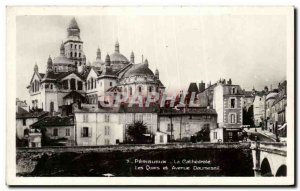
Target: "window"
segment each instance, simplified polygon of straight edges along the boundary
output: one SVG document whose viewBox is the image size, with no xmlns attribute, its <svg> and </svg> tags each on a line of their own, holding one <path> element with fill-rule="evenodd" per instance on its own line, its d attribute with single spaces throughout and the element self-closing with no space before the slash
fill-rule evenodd
<svg viewBox="0 0 300 191">
<path fill-rule="evenodd" d="M 81 53 L 79 53 L 78 55 L 79 59 L 81 57 Z"/>
<path fill-rule="evenodd" d="M 78 90 L 82 90 L 83 88 L 83 84 L 80 80 L 79 82 L 78 80 L 77 85 Z"/>
<path fill-rule="evenodd" d="M 160 143 L 163 143 L 164 141 L 164 136 L 162 135 L 160 135 Z"/>
<path fill-rule="evenodd" d="M 88 122 L 88 114 L 84 114 L 83 117 L 83 122 Z"/>
<path fill-rule="evenodd" d="M 105 126 L 105 135 L 110 135 L 110 127 L 109 126 Z"/>
<path fill-rule="evenodd" d="M 142 89 L 139 85 L 138 90 L 138 92 L 141 93 L 142 91 Z"/>
<path fill-rule="evenodd" d="M 230 120 L 229 118 L 230 123 L 236 123 L 236 119 L 235 114 L 230 114 L 229 117 L 230 115 Z"/>
<path fill-rule="evenodd" d="M 93 79 L 93 78 L 91 78 L 91 89 L 93 89 L 93 84 L 94 86 Z"/>
<path fill-rule="evenodd" d="M 95 78 L 94 83 L 94 87 L 96 90 L 96 86 L 97 82 Z"/>
<path fill-rule="evenodd" d="M 110 143 L 109 139 L 105 139 L 105 145 L 109 145 Z"/>
<path fill-rule="evenodd" d="M 26 126 L 26 119 L 23 119 L 23 126 Z"/>
<path fill-rule="evenodd" d="M 213 138 L 215 139 L 219 139 L 217 137 L 217 132 L 214 132 L 213 134 Z"/>
<path fill-rule="evenodd" d="M 75 66 L 77 66 L 77 61 L 75 61 Z"/>
<path fill-rule="evenodd" d="M 55 128 L 53 130 L 53 136 L 58 136 L 58 130 L 59 129 Z"/>
<path fill-rule="evenodd" d="M 73 44 L 70 44 L 71 49 L 73 46 Z"/>
<path fill-rule="evenodd" d="M 79 45 L 79 49 L 81 49 L 81 45 Z"/>
<path fill-rule="evenodd" d="M 68 127 L 66 130 L 66 136 L 70 136 L 70 129 Z"/>
<path fill-rule="evenodd" d="M 232 94 L 235 94 L 236 93 L 236 89 L 234 88 L 232 88 Z"/>
<path fill-rule="evenodd" d="M 170 132 L 173 131 L 173 124 L 171 125 L 172 124 L 168 124 L 167 132 L 168 131 Z"/>
<path fill-rule="evenodd" d="M 236 99 L 232 98 L 230 100 L 230 108 L 235 108 L 235 100 Z"/>
<path fill-rule="evenodd" d="M 62 83 L 63 85 L 63 89 L 68 89 L 69 88 L 68 85 L 68 80 L 64 80 Z"/>
<path fill-rule="evenodd" d="M 132 87 L 130 87 L 129 90 L 129 94 L 131 97 L 132 93 Z"/>
<path fill-rule="evenodd" d="M 110 116 L 109 115 L 105 115 L 105 122 L 109 122 L 110 118 Z"/>
<path fill-rule="evenodd" d="M 74 56 L 75 57 L 77 57 L 77 53 L 75 51 Z"/>
<path fill-rule="evenodd" d="M 77 45 L 74 45 L 75 50 L 77 47 Z"/>
<path fill-rule="evenodd" d="M 89 137 L 90 136 L 89 132 L 89 128 L 87 127 L 83 127 L 82 130 L 82 137 Z"/>
<path fill-rule="evenodd" d="M 110 82 L 110 86 L 112 86 L 112 82 Z"/>
<path fill-rule="evenodd" d="M 152 92 L 152 86 L 149 87 L 149 92 Z"/>
<path fill-rule="evenodd" d="M 53 85 L 51 83 L 50 85 L 50 89 L 53 89 Z"/>
<path fill-rule="evenodd" d="M 54 102 L 50 102 L 50 112 L 54 112 Z"/>
<path fill-rule="evenodd" d="M 70 57 L 73 57 L 73 53 L 71 51 L 70 53 Z"/>
</svg>

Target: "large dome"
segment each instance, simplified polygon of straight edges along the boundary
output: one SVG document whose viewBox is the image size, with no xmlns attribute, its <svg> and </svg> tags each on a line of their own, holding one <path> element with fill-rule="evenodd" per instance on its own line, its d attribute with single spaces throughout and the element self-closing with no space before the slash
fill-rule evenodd
<svg viewBox="0 0 300 191">
<path fill-rule="evenodd" d="M 117 52 L 114 52 L 114 53 L 110 55 L 110 59 L 111 63 L 129 63 L 128 59 L 123 55 Z"/>
<path fill-rule="evenodd" d="M 125 72 L 124 77 L 139 76 L 152 76 L 155 74 L 149 69 L 148 64 L 133 64 L 131 68 L 127 71 Z"/>
</svg>

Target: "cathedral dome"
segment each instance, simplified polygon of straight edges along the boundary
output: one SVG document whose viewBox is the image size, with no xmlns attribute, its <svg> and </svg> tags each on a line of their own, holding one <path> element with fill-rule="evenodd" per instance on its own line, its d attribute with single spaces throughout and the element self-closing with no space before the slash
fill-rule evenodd
<svg viewBox="0 0 300 191">
<path fill-rule="evenodd" d="M 124 77 L 139 76 L 154 76 L 154 74 L 151 70 L 150 68 L 149 70 L 148 64 L 144 64 L 140 63 L 142 64 L 133 64 L 131 68 L 124 74 Z"/>
<path fill-rule="evenodd" d="M 114 52 L 114 53 L 110 55 L 110 59 L 112 63 L 127 63 L 129 62 L 127 58 L 125 56 L 120 53 L 116 52 Z"/>
</svg>

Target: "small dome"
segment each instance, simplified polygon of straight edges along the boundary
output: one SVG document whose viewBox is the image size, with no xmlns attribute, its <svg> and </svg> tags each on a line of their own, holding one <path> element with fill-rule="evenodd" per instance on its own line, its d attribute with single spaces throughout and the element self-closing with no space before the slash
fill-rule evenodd
<svg viewBox="0 0 300 191">
<path fill-rule="evenodd" d="M 149 68 L 147 64 L 135 64 L 126 72 L 125 73 L 124 77 L 139 76 L 152 76 L 154 75 L 152 71 Z"/>
<path fill-rule="evenodd" d="M 114 52 L 114 53 L 110 55 L 110 61 L 113 63 L 124 63 L 124 64 L 129 62 L 127 58 L 123 55 L 117 52 Z"/>
</svg>

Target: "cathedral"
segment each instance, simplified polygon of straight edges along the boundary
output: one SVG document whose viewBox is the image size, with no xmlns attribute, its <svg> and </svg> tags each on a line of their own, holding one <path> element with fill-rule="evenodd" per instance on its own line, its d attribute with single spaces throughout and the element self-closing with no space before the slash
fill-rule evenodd
<svg viewBox="0 0 300 191">
<path fill-rule="evenodd" d="M 31 109 L 40 109 L 51 112 L 59 112 L 62 107 L 69 106 L 78 101 L 89 104 L 96 104 L 107 99 L 106 95 L 117 92 L 128 97 L 138 94 L 144 96 L 150 95 L 155 92 L 162 93 L 165 88 L 159 78 L 159 72 L 156 68 L 155 74 L 149 67 L 149 64 L 147 59 L 141 63 L 135 63 L 135 57 L 132 51 L 129 60 L 124 55 L 120 53 L 120 45 L 117 40 L 114 53 L 105 55 L 105 59 L 102 58 L 100 48 L 97 49 L 95 61 L 90 64 L 87 63 L 83 47 L 83 42 L 80 36 L 80 29 L 74 17 L 67 28 L 67 37 L 60 47 L 60 55 L 53 58 L 49 57 L 47 61 L 47 68 L 45 73 L 40 73 L 37 65 L 34 66 L 34 72 L 27 88 L 30 94 L 30 102 L 29 104 Z"/>
</svg>

